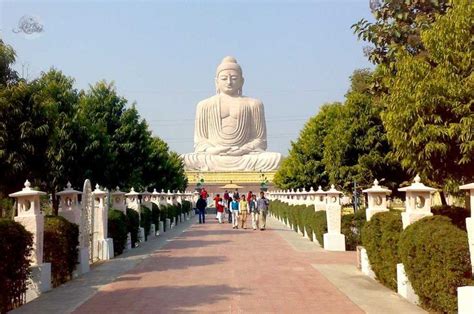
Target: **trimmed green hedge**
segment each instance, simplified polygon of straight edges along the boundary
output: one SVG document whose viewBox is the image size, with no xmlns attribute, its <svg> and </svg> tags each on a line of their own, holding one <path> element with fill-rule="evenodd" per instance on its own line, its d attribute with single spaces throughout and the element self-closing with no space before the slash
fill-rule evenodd
<svg viewBox="0 0 474 314">
<path fill-rule="evenodd" d="M 422 305 L 427 309 L 442 312 L 453 313 L 457 311 L 457 287 L 473 284 L 471 270 L 471 266 L 467 233 L 453 225 L 448 217 L 434 216 L 424 218 L 408 226 L 402 234 L 398 246 L 398 253 L 404 265 L 406 273 Z"/>
<path fill-rule="evenodd" d="M 314 232 L 319 243 L 323 246 L 323 234 L 327 232 L 327 226 L 326 211 L 321 211 L 315 212 L 314 206 L 296 205 L 289 205 L 278 200 L 274 200 L 270 202 L 269 210 L 273 215 L 292 225 L 295 232 L 297 231 L 299 226 L 301 231 L 307 230 L 306 231 L 312 242 L 312 233 Z"/>
<path fill-rule="evenodd" d="M 182 209 L 183 213 L 187 213 L 189 214 L 192 209 L 192 203 L 189 201 L 183 200 L 182 203 Z"/>
<path fill-rule="evenodd" d="M 278 200 L 274 200 L 270 204 L 269 210 L 276 216 L 286 222 L 291 224 L 295 232 L 298 232 L 298 226 L 301 232 L 306 231 L 311 241 L 313 241 L 312 233 L 314 232 L 319 243 L 324 246 L 323 236 L 327 231 L 327 219 L 325 211 L 319 211 L 315 212 L 314 206 L 298 205 L 289 205 Z M 346 239 L 346 250 L 355 250 L 357 246 L 361 243 L 361 231 L 366 221 L 365 211 L 361 210 L 354 214 L 343 215 L 341 219 L 341 233 L 345 235 Z"/>
<path fill-rule="evenodd" d="M 128 229 L 127 228 L 128 223 L 127 221 L 127 217 L 122 211 L 114 209 L 110 209 L 108 215 L 108 237 L 113 239 L 114 251 L 114 255 L 118 255 L 122 254 L 125 248 L 127 240 Z"/>
<path fill-rule="evenodd" d="M 312 223 L 313 229 L 313 231 L 316 235 L 316 237 L 320 245 L 324 247 L 324 239 L 323 235 L 328 232 L 327 231 L 327 219 L 326 212 L 324 211 L 316 211 L 314 215 L 314 219 Z"/>
<path fill-rule="evenodd" d="M 353 214 L 342 215 L 341 228 L 341 233 L 345 235 L 345 240 L 346 250 L 355 251 L 357 246 L 361 244 L 361 231 L 366 222 L 366 215 L 365 210 L 360 210 Z"/>
<path fill-rule="evenodd" d="M 75 269 L 78 259 L 78 250 L 77 248 L 79 244 L 78 238 L 79 234 L 79 226 L 70 222 L 63 217 L 59 216 L 47 216 L 45 216 L 44 235 L 44 262 L 47 262 L 51 263 L 52 273 L 52 281 L 53 287 L 56 287 L 72 278 L 72 274 Z"/>
<path fill-rule="evenodd" d="M 373 215 L 369 222 L 365 223 L 361 235 L 362 243 L 367 252 L 372 269 L 380 282 L 393 290 L 397 290 L 397 273 L 396 264 L 401 262 L 398 253 L 398 244 L 401 233 L 403 229 L 402 224 L 401 216 L 399 212 L 384 212 Z"/>
<path fill-rule="evenodd" d="M 27 282 L 30 272 L 30 255 L 32 251 L 33 239 L 33 235 L 24 228 L 21 224 L 9 219 L 0 219 L 0 313 L 5 313 L 23 304 L 24 301 L 23 296 L 27 289 Z"/>
<path fill-rule="evenodd" d="M 152 213 L 150 209 L 148 207 L 141 205 L 140 208 L 140 227 L 144 228 L 145 238 L 144 240 L 146 241 L 150 232 L 151 226 Z"/>
<path fill-rule="evenodd" d="M 466 231 L 466 218 L 470 217 L 470 210 L 462 207 L 443 205 L 439 206 L 434 206 L 430 209 L 434 215 L 439 215 L 446 216 L 450 218 L 452 223 L 461 229 Z"/>
<path fill-rule="evenodd" d="M 160 211 L 159 207 L 155 203 L 151 203 L 152 207 L 151 212 L 151 218 L 152 224 L 155 224 L 155 227 L 157 231 L 158 231 L 160 219 Z"/>
<path fill-rule="evenodd" d="M 126 209 L 127 223 L 127 232 L 131 234 L 131 242 L 132 248 L 136 247 L 136 246 L 138 242 L 138 235 L 140 223 L 139 216 L 138 212 L 132 209 L 128 208 Z"/>
</svg>

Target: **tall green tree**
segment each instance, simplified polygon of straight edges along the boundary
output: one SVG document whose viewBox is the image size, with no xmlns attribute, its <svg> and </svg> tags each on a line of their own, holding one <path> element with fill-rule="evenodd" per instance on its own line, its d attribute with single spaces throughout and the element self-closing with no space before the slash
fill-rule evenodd
<svg viewBox="0 0 474 314">
<path fill-rule="evenodd" d="M 459 182 L 473 181 L 474 176 L 474 116 L 473 111 L 474 89 L 473 62 L 474 58 L 473 41 L 474 4 L 468 0 L 455 0 L 445 15 L 437 15 L 436 20 L 431 26 L 421 32 L 421 41 L 426 50 L 425 54 L 415 56 L 402 52 L 397 55 L 396 66 L 398 70 L 395 75 L 386 75 L 386 85 L 390 87 L 390 92 L 383 97 L 386 108 L 382 115 L 388 138 L 395 150 L 394 155 L 411 174 L 419 173 L 432 184 L 449 191 L 454 189 Z"/>
<path fill-rule="evenodd" d="M 341 116 L 342 106 L 340 103 L 327 104 L 322 106 L 318 114 L 311 118 L 305 125 L 296 141 L 291 143 L 291 149 L 287 158 L 282 163 L 279 169 L 275 175 L 274 182 L 277 186 L 284 189 L 317 187 L 318 185 L 325 186 L 329 183 L 329 178 L 323 163 L 324 140 L 328 133 L 330 133 L 336 121 Z"/>
<path fill-rule="evenodd" d="M 151 188 L 157 188 L 157 190 L 177 190 L 184 191 L 187 185 L 187 178 L 184 171 L 184 165 L 182 160 L 177 153 L 170 151 L 168 145 L 160 137 L 154 137 L 150 144 L 150 152 L 146 167 L 147 170 L 143 173 L 143 179 L 146 187 Z"/>
<path fill-rule="evenodd" d="M 48 144 L 45 154 L 46 163 L 42 169 L 42 180 L 44 180 L 46 190 L 53 194 L 53 207 L 57 210 L 58 205 L 54 196 L 56 191 L 62 190 L 68 181 L 78 184 L 77 180 L 83 175 L 80 166 L 82 152 L 81 148 L 85 143 L 81 128 L 76 116 L 79 99 L 79 92 L 73 87 L 74 79 L 66 76 L 60 71 L 53 68 L 47 72 L 43 73 L 40 78 L 30 83 L 35 86 L 38 93 L 36 99 L 42 107 L 45 112 L 49 127 Z"/>
<path fill-rule="evenodd" d="M 0 88 L 13 84 L 17 83 L 19 79 L 18 73 L 14 70 L 12 66 L 15 62 L 16 58 L 16 54 L 13 48 L 5 43 L 0 38 Z"/>
<path fill-rule="evenodd" d="M 134 104 L 124 111 L 120 117 L 120 126 L 111 135 L 111 146 L 112 154 L 117 161 L 112 163 L 115 168 L 113 172 L 114 176 L 109 179 L 112 181 L 117 182 L 120 186 L 129 188 L 133 187 L 138 188 L 142 188 L 146 186 L 143 176 L 147 170 L 147 162 L 149 158 L 151 141 L 151 133 L 145 120 L 141 118 Z"/>
<path fill-rule="evenodd" d="M 388 66 L 393 69 L 394 63 L 397 59 L 396 54 L 401 51 L 411 55 L 417 55 L 424 52 L 426 48 L 420 36 L 422 30 L 433 22 L 438 14 L 444 14 L 449 7 L 450 0 L 370 0 L 371 9 L 375 19 L 373 23 L 363 19 L 353 25 L 352 28 L 359 38 L 371 44 L 366 52 L 370 61 L 376 64 L 383 64 Z"/>
<path fill-rule="evenodd" d="M 0 174 L 0 188 L 4 196 L 23 187 L 25 179 L 39 183 L 43 173 L 43 169 L 46 162 L 45 156 L 48 144 L 48 138 L 51 130 L 45 109 L 38 100 L 38 86 L 24 82 L 20 82 L 17 84 L 8 86 L 0 90 Z"/>
<path fill-rule="evenodd" d="M 380 117 L 381 107 L 374 104 L 373 97 L 368 91 L 360 88 L 359 77 L 353 75 L 353 83 L 351 91 L 346 96 L 346 100 L 341 112 L 332 129 L 327 135 L 324 140 L 323 164 L 331 182 L 350 190 L 353 182 L 357 182 L 359 186 L 370 186 L 375 179 L 386 179 L 383 183 L 393 189 L 406 178 L 399 164 L 391 159 L 390 154 L 392 149 L 387 140 L 386 133 Z M 370 77 L 370 73 L 366 72 L 366 78 Z"/>
<path fill-rule="evenodd" d="M 116 185 L 116 174 L 117 152 L 112 149 L 113 134 L 120 128 L 121 124 L 120 120 L 127 104 L 127 100 L 117 94 L 114 84 L 101 81 L 93 86 L 86 92 L 81 95 L 78 111 L 78 117 L 80 125 L 84 128 L 87 138 L 87 143 L 83 150 L 82 163 L 85 177 L 104 186 L 111 187 Z"/>
</svg>

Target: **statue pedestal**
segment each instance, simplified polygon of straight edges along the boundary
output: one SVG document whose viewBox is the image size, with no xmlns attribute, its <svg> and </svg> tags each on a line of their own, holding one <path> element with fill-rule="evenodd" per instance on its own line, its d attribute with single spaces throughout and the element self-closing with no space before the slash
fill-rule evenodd
<svg viewBox="0 0 474 314">
<path fill-rule="evenodd" d="M 227 184 L 232 183 L 239 185 L 243 187 L 239 192 L 252 191 L 257 194 L 261 189 L 260 182 L 261 184 L 263 178 L 269 181 L 268 186 L 271 189 L 274 176 L 276 171 L 261 172 L 257 171 L 206 171 L 202 172 L 196 171 L 186 171 L 186 175 L 188 179 L 189 189 L 195 189 L 200 179 L 204 180 L 204 186 L 209 193 L 224 193 L 224 189 L 221 187 Z"/>
</svg>

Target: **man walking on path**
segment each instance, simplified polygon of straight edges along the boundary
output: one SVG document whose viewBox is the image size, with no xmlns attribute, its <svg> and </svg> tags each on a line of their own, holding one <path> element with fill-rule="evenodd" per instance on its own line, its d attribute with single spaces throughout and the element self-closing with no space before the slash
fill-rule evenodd
<svg viewBox="0 0 474 314">
<path fill-rule="evenodd" d="M 242 198 L 239 204 L 239 216 L 241 227 L 241 228 L 246 229 L 246 223 L 248 212 L 248 203 L 244 196 Z"/>
<path fill-rule="evenodd" d="M 235 199 L 231 202 L 230 207 L 232 217 L 233 229 L 238 229 L 238 225 L 239 207 L 239 199 L 237 198 L 233 198 Z"/>
<path fill-rule="evenodd" d="M 196 204 L 196 208 L 198 208 L 199 220 L 199 224 L 203 223 L 204 225 L 205 221 L 205 211 L 207 204 L 203 194 L 201 194 L 199 199 Z"/>
<path fill-rule="evenodd" d="M 257 204 L 256 195 L 253 194 L 251 199 L 249 203 L 249 208 L 251 215 L 252 222 L 252 226 L 253 230 L 256 230 L 259 226 L 259 221 L 258 223 L 259 217 L 259 213 L 257 209 Z"/>
<path fill-rule="evenodd" d="M 267 198 L 266 199 L 263 191 L 261 191 L 260 194 L 260 199 L 258 199 L 257 204 L 257 209 L 259 213 L 259 224 L 260 230 L 265 230 L 266 224 L 266 218 L 268 211 L 269 200 Z"/>
</svg>

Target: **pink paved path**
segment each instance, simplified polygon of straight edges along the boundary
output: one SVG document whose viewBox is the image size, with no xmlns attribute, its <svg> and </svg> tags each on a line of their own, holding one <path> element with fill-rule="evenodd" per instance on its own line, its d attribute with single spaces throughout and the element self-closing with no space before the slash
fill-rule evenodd
<svg viewBox="0 0 474 314">
<path fill-rule="evenodd" d="M 281 229 L 261 231 L 245 230 L 232 230 L 229 224 L 220 225 L 209 219 L 205 225 L 194 224 L 185 232 L 130 271 L 117 278 L 114 282 L 104 286 L 90 299 L 79 307 L 74 313 L 155 313 L 188 312 L 261 313 L 362 313 L 361 309 L 352 302 L 315 269 L 310 264 L 355 264 L 355 252 L 306 252 L 298 251 L 284 239 L 286 233 L 291 231 Z"/>
</svg>

